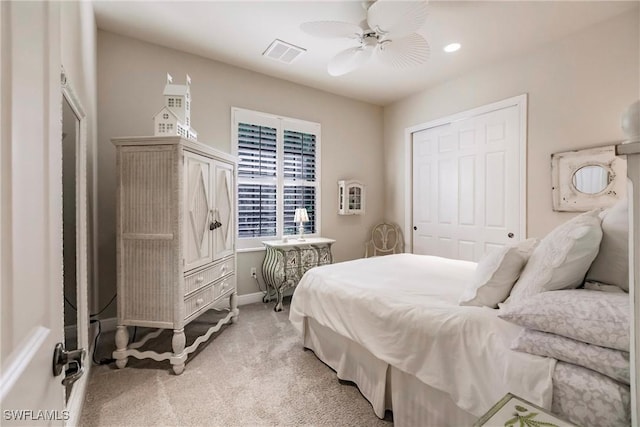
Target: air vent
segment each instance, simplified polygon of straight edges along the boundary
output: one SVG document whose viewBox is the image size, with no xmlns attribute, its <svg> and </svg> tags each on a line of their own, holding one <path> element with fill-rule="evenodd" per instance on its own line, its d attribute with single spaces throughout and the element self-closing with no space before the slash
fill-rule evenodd
<svg viewBox="0 0 640 427">
<path fill-rule="evenodd" d="M 275 39 L 265 51 L 263 52 L 263 56 L 288 64 L 292 63 L 298 57 L 307 50 L 278 39 Z"/>
</svg>

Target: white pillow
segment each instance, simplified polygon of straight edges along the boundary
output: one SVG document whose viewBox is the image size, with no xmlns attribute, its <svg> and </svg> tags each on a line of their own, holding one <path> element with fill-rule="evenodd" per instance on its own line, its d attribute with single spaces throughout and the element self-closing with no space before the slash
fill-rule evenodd
<svg viewBox="0 0 640 427">
<path fill-rule="evenodd" d="M 507 303 L 517 300 L 521 300 L 529 296 L 546 291 L 577 288 L 583 283 L 586 273 L 597 254 L 602 237 L 601 222 L 598 209 L 577 216 L 556 228 L 543 238 L 533 252 L 512 291 Z"/>
<path fill-rule="evenodd" d="M 513 286 L 537 243 L 537 239 L 529 239 L 514 245 L 509 245 L 492 251 L 486 254 L 477 265 L 473 281 L 459 299 L 459 305 L 466 306 L 484 306 L 495 308 L 508 297 Z"/>
<path fill-rule="evenodd" d="M 603 234 L 599 252 L 587 274 L 587 280 L 599 282 L 617 286 L 627 292 L 629 291 L 629 263 L 628 236 L 629 232 L 628 201 L 625 199 L 620 201 L 610 208 L 603 212 L 602 228 Z"/>
</svg>

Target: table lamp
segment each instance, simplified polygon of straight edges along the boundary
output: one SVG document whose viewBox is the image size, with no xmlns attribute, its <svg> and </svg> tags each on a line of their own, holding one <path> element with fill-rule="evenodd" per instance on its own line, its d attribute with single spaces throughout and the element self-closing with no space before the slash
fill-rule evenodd
<svg viewBox="0 0 640 427">
<path fill-rule="evenodd" d="M 308 214 L 306 208 L 296 208 L 294 216 L 294 222 L 299 223 L 299 236 L 298 241 L 304 241 L 304 223 L 309 222 Z"/>
</svg>

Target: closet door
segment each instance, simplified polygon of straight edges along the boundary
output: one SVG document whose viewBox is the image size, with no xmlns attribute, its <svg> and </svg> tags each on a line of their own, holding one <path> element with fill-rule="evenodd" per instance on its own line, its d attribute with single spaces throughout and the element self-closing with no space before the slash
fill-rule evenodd
<svg viewBox="0 0 640 427">
<path fill-rule="evenodd" d="M 216 227 L 213 233 L 213 241 L 214 259 L 219 259 L 234 253 L 234 237 L 235 226 L 234 222 L 235 216 L 233 211 L 235 204 L 234 197 L 235 191 L 233 165 L 218 161 L 214 161 L 213 166 L 214 169 L 212 187 L 214 189 L 213 210 L 213 219 Z"/>
<path fill-rule="evenodd" d="M 524 172 L 520 169 L 520 118 L 517 106 L 511 106 L 427 129 L 413 133 L 413 252 L 417 254 L 434 255 L 450 258 L 477 261 L 489 250 L 523 239 L 521 220 L 522 196 L 519 186 Z"/>
<path fill-rule="evenodd" d="M 210 227 L 213 222 L 212 196 L 213 160 L 191 152 L 185 152 L 184 159 L 184 171 L 185 175 L 184 184 L 184 215 L 183 219 L 184 227 L 184 255 L 185 263 L 184 268 L 185 272 L 213 261 L 213 241 Z"/>
</svg>

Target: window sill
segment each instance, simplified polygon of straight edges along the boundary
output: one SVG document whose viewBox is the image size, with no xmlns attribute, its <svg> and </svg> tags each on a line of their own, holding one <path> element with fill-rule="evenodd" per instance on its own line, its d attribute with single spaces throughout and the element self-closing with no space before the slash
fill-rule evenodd
<svg viewBox="0 0 640 427">
<path fill-rule="evenodd" d="M 261 247 L 246 248 L 238 249 L 237 248 L 236 253 L 241 254 L 239 253 L 243 253 L 260 252 L 265 251 L 266 248 L 263 246 Z"/>
</svg>

